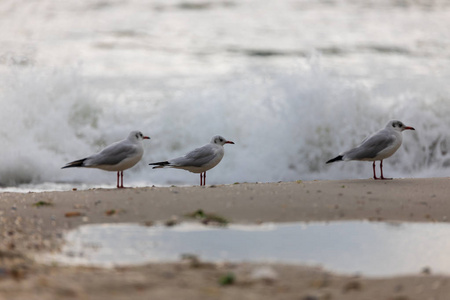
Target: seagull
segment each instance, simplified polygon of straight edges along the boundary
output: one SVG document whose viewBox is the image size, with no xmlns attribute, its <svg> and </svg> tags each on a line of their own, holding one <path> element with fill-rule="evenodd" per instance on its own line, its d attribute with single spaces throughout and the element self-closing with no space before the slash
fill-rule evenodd
<svg viewBox="0 0 450 300">
<path fill-rule="evenodd" d="M 143 135 L 140 131 L 132 131 L 126 139 L 114 143 L 101 150 L 100 152 L 79 160 L 74 161 L 67 164 L 62 169 L 66 168 L 77 167 L 96 168 L 108 171 L 117 171 L 117 188 L 123 188 L 123 171 L 132 167 L 138 163 L 141 159 L 144 151 L 143 147 L 142 140 L 151 138 Z M 119 186 L 119 176 L 121 179 L 121 183 Z"/>
<path fill-rule="evenodd" d="M 148 165 L 154 165 L 153 169 L 168 167 L 187 170 L 193 173 L 200 173 L 200 186 L 204 186 L 206 183 L 206 172 L 216 166 L 222 159 L 224 155 L 224 150 L 223 145 L 228 144 L 234 144 L 234 142 L 227 140 L 220 135 L 216 135 L 211 139 L 210 143 L 195 149 L 184 155 L 184 156 L 165 161 L 155 163 L 151 163 Z"/>
<path fill-rule="evenodd" d="M 383 160 L 394 154 L 401 145 L 402 141 L 402 131 L 407 130 L 416 130 L 412 127 L 406 126 L 400 121 L 396 120 L 391 120 L 386 124 L 385 128 L 378 131 L 363 140 L 359 146 L 344 152 L 340 154 L 336 157 L 326 162 L 328 164 L 337 161 L 347 161 L 352 160 L 369 161 L 373 161 L 373 178 L 382 180 L 387 179 L 393 179 L 383 177 Z M 375 166 L 375 161 L 380 160 L 380 168 L 381 174 L 380 178 L 376 177 Z"/>
</svg>

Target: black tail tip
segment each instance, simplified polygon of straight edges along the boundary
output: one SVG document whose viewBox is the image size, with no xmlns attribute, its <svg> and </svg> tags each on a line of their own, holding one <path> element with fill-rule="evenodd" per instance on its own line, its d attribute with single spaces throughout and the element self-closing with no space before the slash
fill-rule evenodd
<svg viewBox="0 0 450 300">
<path fill-rule="evenodd" d="M 332 159 L 330 159 L 330 160 L 326 162 L 326 164 L 331 163 L 337 161 L 342 161 L 343 156 L 341 155 L 340 155 Z"/>
<path fill-rule="evenodd" d="M 168 161 L 163 161 L 165 162 L 149 163 L 149 165 L 155 166 L 152 168 L 160 168 L 170 164 Z"/>
<path fill-rule="evenodd" d="M 62 169 L 76 167 L 81 167 L 84 165 L 80 164 L 69 164 L 60 168 Z"/>
<path fill-rule="evenodd" d="M 66 165 L 61 168 L 62 169 L 74 167 L 84 167 L 84 161 L 87 159 L 85 158 L 83 159 L 82 159 L 74 161 L 71 162 L 66 164 Z"/>
</svg>

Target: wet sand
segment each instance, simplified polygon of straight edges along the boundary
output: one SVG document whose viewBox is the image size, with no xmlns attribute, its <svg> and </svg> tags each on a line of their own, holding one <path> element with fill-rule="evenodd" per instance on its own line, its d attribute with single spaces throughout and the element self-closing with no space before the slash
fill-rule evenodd
<svg viewBox="0 0 450 300">
<path fill-rule="evenodd" d="M 212 264 L 194 261 L 109 269 L 78 267 L 48 266 L 36 263 L 32 258 L 41 253 L 58 250 L 61 245 L 64 231 L 75 228 L 81 224 L 127 222 L 150 224 L 157 222 L 182 222 L 188 220 L 185 215 L 200 209 L 221 216 L 230 222 L 249 224 L 270 222 L 359 220 L 417 222 L 447 222 L 450 217 L 449 178 L 431 178 L 427 179 L 397 179 L 388 181 L 360 180 L 289 182 L 257 184 L 253 183 L 200 187 L 151 187 L 123 189 L 97 189 L 84 191 L 51 192 L 22 194 L 18 193 L 0 193 L 0 299 L 213 299 L 393 299 L 397 300 L 416 299 L 446 299 L 450 293 L 450 276 L 441 276 L 428 269 L 411 275 L 385 278 L 372 278 L 334 274 L 325 269 L 302 266 L 245 264 Z M 234 283 L 222 286 L 218 281 L 227 279 L 226 274 L 233 274 Z M 269 274 L 262 278 L 256 275 L 262 268 Z"/>
</svg>

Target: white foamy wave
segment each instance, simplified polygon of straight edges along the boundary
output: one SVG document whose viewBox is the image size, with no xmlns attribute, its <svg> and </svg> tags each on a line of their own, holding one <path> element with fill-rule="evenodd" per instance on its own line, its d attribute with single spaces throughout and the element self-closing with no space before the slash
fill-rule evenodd
<svg viewBox="0 0 450 300">
<path fill-rule="evenodd" d="M 2 104 L 0 134 L 3 145 L 0 150 L 0 183 L 5 186 L 27 183 L 38 184 L 46 182 L 76 182 L 114 185 L 115 174 L 96 170 L 77 169 L 63 170 L 59 168 L 69 161 L 81 158 L 98 151 L 108 144 L 126 137 L 129 131 L 137 129 L 152 137 L 151 141 L 145 141 L 144 159 L 124 176 L 127 185 L 198 184 L 198 175 L 178 170 L 152 170 L 147 163 L 179 156 L 193 148 L 208 142 L 213 135 L 220 134 L 233 141 L 236 145 L 226 145 L 225 156 L 220 165 L 208 172 L 208 184 L 242 182 L 352 178 L 371 178 L 371 165 L 366 162 L 350 162 L 325 165 L 326 161 L 340 152 L 358 144 L 366 135 L 383 127 L 387 121 L 394 118 L 416 128 L 416 132 L 408 131 L 403 133 L 404 143 L 396 154 L 385 161 L 385 175 L 397 177 L 446 176 L 450 162 L 448 151 L 450 120 L 449 121 L 448 88 L 437 81 L 396 83 L 396 88 L 386 88 L 387 82 L 376 83 L 371 87 L 332 75 L 313 63 L 290 71 L 247 70 L 213 86 L 193 88 L 161 101 L 143 99 L 131 103 L 120 95 L 104 96 L 104 92 L 87 81 L 80 70 L 46 70 L 29 67 L 12 67 L 10 71 L 1 74 L 0 100 Z"/>
<path fill-rule="evenodd" d="M 89 170 L 82 172 L 65 172 L 60 169 L 66 162 L 84 157 L 100 149 L 112 141 L 124 138 L 135 127 L 123 127 L 114 120 L 124 117 L 116 112 L 121 107 L 111 107 L 103 105 L 99 100 L 99 91 L 89 87 L 87 80 L 80 75 L 79 71 L 75 69 L 57 70 L 50 70 L 34 68 L 11 67 L 8 72 L 1 73 L 0 101 L 2 107 L 0 119 L 0 134 L 3 146 L 0 151 L 0 185 L 7 186 L 28 183 L 79 181 L 104 182 L 109 176 Z M 122 120 L 126 122 L 130 118 Z"/>
<path fill-rule="evenodd" d="M 403 132 L 404 140 L 402 148 L 392 157 L 385 161 L 385 174 L 396 177 L 446 176 L 450 159 L 447 146 L 449 140 L 448 99 L 443 96 L 448 94 L 448 88 L 438 82 L 424 82 L 421 78 L 414 82 L 398 82 L 396 88 L 386 89 L 387 82 L 377 83 L 370 87 L 331 75 L 314 64 L 292 72 L 252 72 L 236 76 L 231 82 L 221 86 L 194 92 L 166 103 L 155 117 L 155 135 L 160 138 L 152 144 L 154 150 L 150 156 L 152 160 L 162 159 L 183 153 L 184 149 L 195 146 L 215 133 L 222 133 L 227 138 L 235 141 L 237 145 L 227 146 L 224 160 L 218 167 L 210 172 L 209 181 L 223 183 L 265 181 L 358 178 L 372 177 L 371 164 L 366 162 L 351 162 L 326 165 L 326 161 L 341 152 L 355 146 L 369 134 L 384 127 L 390 119 L 399 119 L 417 130 Z M 150 174 L 152 182 L 163 184 L 173 180 L 186 181 L 187 175 L 175 170 Z"/>
</svg>

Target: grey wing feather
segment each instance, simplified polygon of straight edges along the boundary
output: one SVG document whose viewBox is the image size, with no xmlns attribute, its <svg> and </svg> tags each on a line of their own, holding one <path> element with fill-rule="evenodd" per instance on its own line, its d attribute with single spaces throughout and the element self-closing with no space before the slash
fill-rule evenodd
<svg viewBox="0 0 450 300">
<path fill-rule="evenodd" d="M 343 153 L 344 159 L 358 160 L 374 158 L 379 153 L 383 150 L 390 146 L 395 140 L 395 136 L 391 134 L 385 133 L 381 131 L 367 138 L 357 147 L 347 151 Z"/>
<path fill-rule="evenodd" d="M 124 143 L 115 143 L 102 150 L 101 152 L 91 156 L 87 158 L 87 164 L 92 165 L 115 165 L 119 163 L 125 159 L 136 154 L 137 148 L 135 145 Z"/>
<path fill-rule="evenodd" d="M 216 152 L 215 149 L 208 144 L 202 147 L 197 148 L 183 156 L 169 161 L 171 165 L 178 166 L 189 166 L 200 167 L 212 160 L 215 156 Z"/>
</svg>

